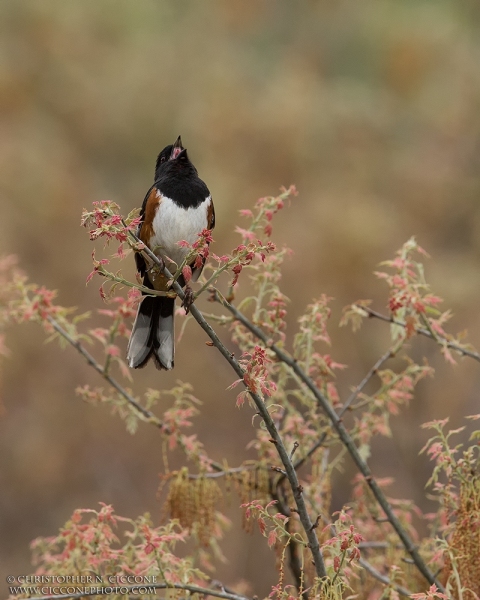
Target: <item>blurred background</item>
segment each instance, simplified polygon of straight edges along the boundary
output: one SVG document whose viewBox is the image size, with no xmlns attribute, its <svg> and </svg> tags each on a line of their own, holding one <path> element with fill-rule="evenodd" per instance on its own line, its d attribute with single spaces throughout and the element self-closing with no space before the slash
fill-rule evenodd
<svg viewBox="0 0 480 600">
<path fill-rule="evenodd" d="M 338 385 L 344 394 L 388 347 L 388 326 L 368 321 L 357 335 L 337 327 L 343 306 L 360 298 L 374 298 L 374 308 L 385 310 L 387 292 L 371 273 L 413 234 L 432 257 L 426 265 L 427 280 L 453 311 L 452 331 L 468 328 L 470 341 L 480 347 L 479 287 L 480 283 L 480 4 L 468 0 L 340 1 L 206 0 L 118 1 L 3 0 L 0 4 L 0 252 L 17 254 L 31 280 L 59 290 L 59 303 L 93 311 L 102 308 L 97 281 L 85 287 L 93 247 L 80 223 L 81 209 L 106 198 L 118 202 L 125 213 L 139 205 L 152 181 L 156 154 L 180 133 L 193 161 L 212 192 L 216 206 L 215 252 L 219 255 L 239 244 L 233 231 L 239 208 L 250 207 L 259 196 L 275 194 L 281 185 L 296 184 L 300 196 L 277 219 L 273 241 L 289 245 L 295 253 L 285 266 L 284 291 L 291 299 L 288 332 L 309 301 L 323 292 L 334 297 L 331 329 L 334 359 L 350 364 Z M 4 408 L 0 424 L 0 578 L 31 572 L 29 542 L 39 535 L 53 535 L 77 507 L 96 507 L 99 501 L 112 503 L 119 514 L 132 517 L 149 510 L 157 523 L 161 510 L 155 495 L 162 466 L 160 437 L 145 424 L 135 436 L 128 435 L 122 422 L 104 409 L 83 404 L 73 393 L 77 384 L 102 384 L 71 348 L 61 351 L 56 344 L 44 345 L 44 335 L 36 325 L 12 328 L 7 342 L 12 354 L 3 366 L 1 395 Z M 452 425 L 463 424 L 462 415 L 478 412 L 479 366 L 470 360 L 447 366 L 429 340 L 413 340 L 412 353 L 417 358 L 425 355 L 437 371 L 436 379 L 422 382 L 414 401 L 394 423 L 395 439 L 377 441 L 371 461 L 374 474 L 397 476 L 391 494 L 412 499 L 428 510 L 423 489 L 431 468 L 426 459 L 417 455 L 428 435 L 419 424 L 451 415 Z M 197 431 L 214 458 L 236 465 L 249 455 L 244 446 L 253 435 L 250 410 L 234 408 L 235 393 L 226 391 L 233 374 L 192 324 L 177 349 L 175 372 L 159 373 L 151 367 L 134 374 L 134 390 L 172 387 L 177 379 L 191 382 L 203 404 Z M 228 512 L 234 523 L 223 544 L 228 560 L 215 575 L 229 585 L 247 579 L 254 593 L 266 594 L 273 579 L 274 556 L 256 537 L 241 533 L 236 505 Z M 348 497 L 348 491 L 335 490 L 333 510 Z M 133 277 L 133 264 L 123 270 Z"/>
</svg>

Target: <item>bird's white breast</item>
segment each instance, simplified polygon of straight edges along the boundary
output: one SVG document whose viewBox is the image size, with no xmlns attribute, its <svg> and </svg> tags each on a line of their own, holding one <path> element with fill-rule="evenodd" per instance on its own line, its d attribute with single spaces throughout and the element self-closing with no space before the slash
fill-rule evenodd
<svg viewBox="0 0 480 600">
<path fill-rule="evenodd" d="M 184 240 L 191 244 L 197 241 L 199 233 L 208 226 L 207 210 L 211 202 L 211 196 L 207 197 L 199 206 L 186 208 L 180 206 L 168 197 L 162 195 L 153 222 L 154 235 L 150 239 L 149 246 L 154 251 L 173 260 L 179 266 L 189 252 L 189 248 L 179 247 L 178 242 Z"/>
</svg>

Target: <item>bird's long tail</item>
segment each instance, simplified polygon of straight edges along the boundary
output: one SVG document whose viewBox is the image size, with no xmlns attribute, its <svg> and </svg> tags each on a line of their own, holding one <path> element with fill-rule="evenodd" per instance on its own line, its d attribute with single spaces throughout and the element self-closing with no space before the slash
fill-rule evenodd
<svg viewBox="0 0 480 600">
<path fill-rule="evenodd" d="M 127 362 L 131 368 L 140 368 L 146 365 L 149 359 L 153 357 L 157 369 L 171 370 L 174 365 L 174 320 L 175 298 L 146 296 L 141 301 L 133 327 L 127 350 Z"/>
</svg>

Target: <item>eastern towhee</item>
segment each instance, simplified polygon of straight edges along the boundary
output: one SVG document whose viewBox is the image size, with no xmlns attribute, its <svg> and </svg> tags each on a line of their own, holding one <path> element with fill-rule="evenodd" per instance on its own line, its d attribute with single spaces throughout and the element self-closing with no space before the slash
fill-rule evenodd
<svg viewBox="0 0 480 600">
<path fill-rule="evenodd" d="M 140 214 L 141 220 L 137 234 L 141 241 L 161 259 L 171 272 L 175 272 L 188 253 L 190 248 L 181 246 L 177 243 L 185 239 L 190 245 L 197 241 L 199 233 L 206 229 L 213 229 L 215 222 L 214 208 L 210 193 L 206 185 L 199 177 L 196 169 L 189 159 L 179 136 L 175 143 L 164 148 L 159 155 L 156 162 L 154 183 L 145 196 Z M 172 369 L 174 365 L 174 320 L 175 298 L 146 295 L 140 303 L 127 348 L 127 360 L 130 368 L 142 368 L 152 357 L 158 369 Z M 144 286 L 159 291 L 168 291 L 167 276 L 150 267 L 140 253 L 135 253 L 136 267 L 143 278 Z M 197 280 L 204 266 L 196 267 L 192 264 L 192 281 Z M 184 278 L 180 276 L 178 280 L 181 286 L 185 286 Z"/>
</svg>

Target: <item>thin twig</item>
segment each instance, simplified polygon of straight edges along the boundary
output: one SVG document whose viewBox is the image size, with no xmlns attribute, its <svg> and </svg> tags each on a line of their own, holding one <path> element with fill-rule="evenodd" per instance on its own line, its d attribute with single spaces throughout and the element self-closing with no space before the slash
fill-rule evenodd
<svg viewBox="0 0 480 600">
<path fill-rule="evenodd" d="M 361 456 L 352 438 L 345 427 L 342 421 L 326 398 L 318 389 L 311 378 L 305 373 L 293 358 L 274 344 L 272 344 L 262 330 L 252 323 L 239 311 L 216 292 L 214 298 L 226 308 L 259 339 L 276 354 L 279 360 L 287 364 L 302 381 L 312 393 L 319 405 L 327 416 L 336 430 L 339 436 L 373 493 L 377 501 L 387 516 L 394 529 L 419 570 L 430 584 L 435 584 L 440 591 L 445 592 L 444 588 L 437 580 L 420 555 L 412 540 L 399 521 L 385 495 L 379 486 L 370 469 Z"/>
<path fill-rule="evenodd" d="M 358 544 L 358 548 L 361 549 L 384 549 L 389 547 L 389 545 L 387 542 L 375 541 L 369 541 L 365 542 L 361 542 Z"/>
<path fill-rule="evenodd" d="M 353 391 L 338 414 L 340 418 L 348 409 L 365 387 L 370 380 L 378 371 L 385 362 L 396 354 L 399 348 L 403 343 L 403 339 L 401 342 L 396 344 L 393 348 L 391 348 L 380 357 L 368 372 L 360 383 Z"/>
<path fill-rule="evenodd" d="M 290 454 L 290 458 L 292 459 L 294 454 L 299 447 L 300 445 L 298 441 L 294 441 L 294 443 Z"/>
<path fill-rule="evenodd" d="M 435 336 L 427 329 L 419 327 L 415 328 L 415 332 L 429 338 L 440 342 L 447 347 L 461 354 L 472 358 L 480 362 L 480 353 L 465 348 L 439 335 Z M 354 305 L 360 310 L 364 311 L 369 317 L 374 318 L 406 328 L 407 324 L 392 317 L 378 312 L 366 306 L 360 305 Z"/>
<path fill-rule="evenodd" d="M 92 586 L 92 591 L 83 591 L 78 593 L 41 596 L 29 598 L 29 600 L 56 600 L 77 599 L 89 596 L 102 596 L 111 595 L 112 593 L 124 595 L 131 592 L 141 593 L 143 598 L 145 595 L 145 589 L 181 589 L 206 596 L 212 596 L 229 600 L 249 600 L 247 597 L 219 590 L 204 588 L 193 585 L 177 583 L 157 583 L 153 584 L 131 585 L 126 586 L 122 585 L 112 585 Z M 113 590 L 111 593 L 105 590 Z"/>
<path fill-rule="evenodd" d="M 382 574 L 366 560 L 360 557 L 359 557 L 358 561 L 361 566 L 373 577 L 396 591 L 403 596 L 410 597 L 412 593 L 404 587 L 394 583 L 387 576 Z M 332 532 L 333 536 L 337 536 L 337 531 L 335 525 L 332 523 L 330 523 L 330 528 Z M 356 546 L 359 548 L 365 548 L 367 543 L 361 542 Z M 385 544 L 385 547 L 388 547 L 388 544 Z"/>
<path fill-rule="evenodd" d="M 200 474 L 188 474 L 188 479 L 196 480 L 199 479 L 214 479 L 234 474 L 242 473 L 246 471 L 249 471 L 261 468 L 264 468 L 257 465 L 247 465 L 245 466 L 232 468 L 214 472 L 208 472 Z"/>
<path fill-rule="evenodd" d="M 79 341 L 74 339 L 53 317 L 47 315 L 47 320 L 58 333 L 78 351 L 93 368 L 134 408 L 134 410 L 138 413 L 147 421 L 162 429 L 168 433 L 162 421 L 153 413 L 139 404 L 119 383 L 106 372 L 103 366 L 99 363 L 94 358 Z"/>
<path fill-rule="evenodd" d="M 139 404 L 114 378 L 110 376 L 103 366 L 98 362 L 94 358 L 79 341 L 75 339 L 51 316 L 47 316 L 47 319 L 54 329 L 59 334 L 83 356 L 88 364 L 94 368 L 133 408 L 140 416 L 140 418 L 146 422 L 150 423 L 162 430 L 163 433 L 167 434 L 171 433 L 168 427 L 153 413 Z M 208 463 L 214 470 L 218 472 L 218 476 L 225 475 L 224 468 L 219 462 L 208 459 Z M 212 477 L 216 474 L 210 473 L 203 475 Z M 241 466 L 238 471 L 243 469 Z M 233 468 L 231 472 L 236 471 Z"/>
<path fill-rule="evenodd" d="M 359 563 L 370 575 L 381 582 L 390 587 L 401 595 L 406 597 L 410 597 L 413 593 L 402 586 L 398 585 L 394 583 L 386 576 L 382 574 L 374 567 L 369 562 L 364 559 L 360 558 Z"/>
<path fill-rule="evenodd" d="M 325 578 L 327 574 L 316 531 L 312 529 L 312 523 L 308 513 L 302 491 L 293 463 L 264 401 L 258 394 L 248 388 L 245 384 L 248 391 L 260 414 L 271 437 L 286 471 L 287 477 L 292 490 L 301 523 L 307 537 L 315 566 L 316 573 L 319 578 Z M 196 306 L 192 304 L 189 311 L 200 326 L 210 338 L 214 345 L 231 366 L 242 381 L 245 373 L 233 354 L 229 352 L 210 325 Z M 145 246 L 142 250 L 155 264 L 161 268 L 168 279 L 172 280 L 172 275 L 165 266 L 149 248 Z M 175 280 L 171 285 L 179 297 L 183 300 L 185 296 L 183 289 Z M 129 232 L 137 243 L 141 243 L 139 239 L 133 232 Z"/>
<path fill-rule="evenodd" d="M 324 432 L 320 437 L 316 443 L 307 451 L 308 452 L 294 464 L 296 471 L 321 447 L 322 447 L 327 437 L 327 432 Z M 277 483 L 279 484 L 282 483 L 281 477 Z"/>
<path fill-rule="evenodd" d="M 136 289 L 147 295 L 157 296 L 162 297 L 175 297 L 176 294 L 168 291 L 158 291 L 137 283 L 133 283 L 108 271 L 101 265 L 97 269 L 97 273 L 111 281 L 122 284 L 124 286 Z"/>
<path fill-rule="evenodd" d="M 360 383 L 354 390 L 337 414 L 340 419 L 364 388 L 370 379 L 387 360 L 395 354 L 394 349 L 389 349 L 386 353 L 379 358 Z M 299 469 L 320 447 L 322 447 L 328 434 L 324 432 L 316 443 L 310 448 L 306 454 L 295 463 L 295 469 Z"/>
</svg>

